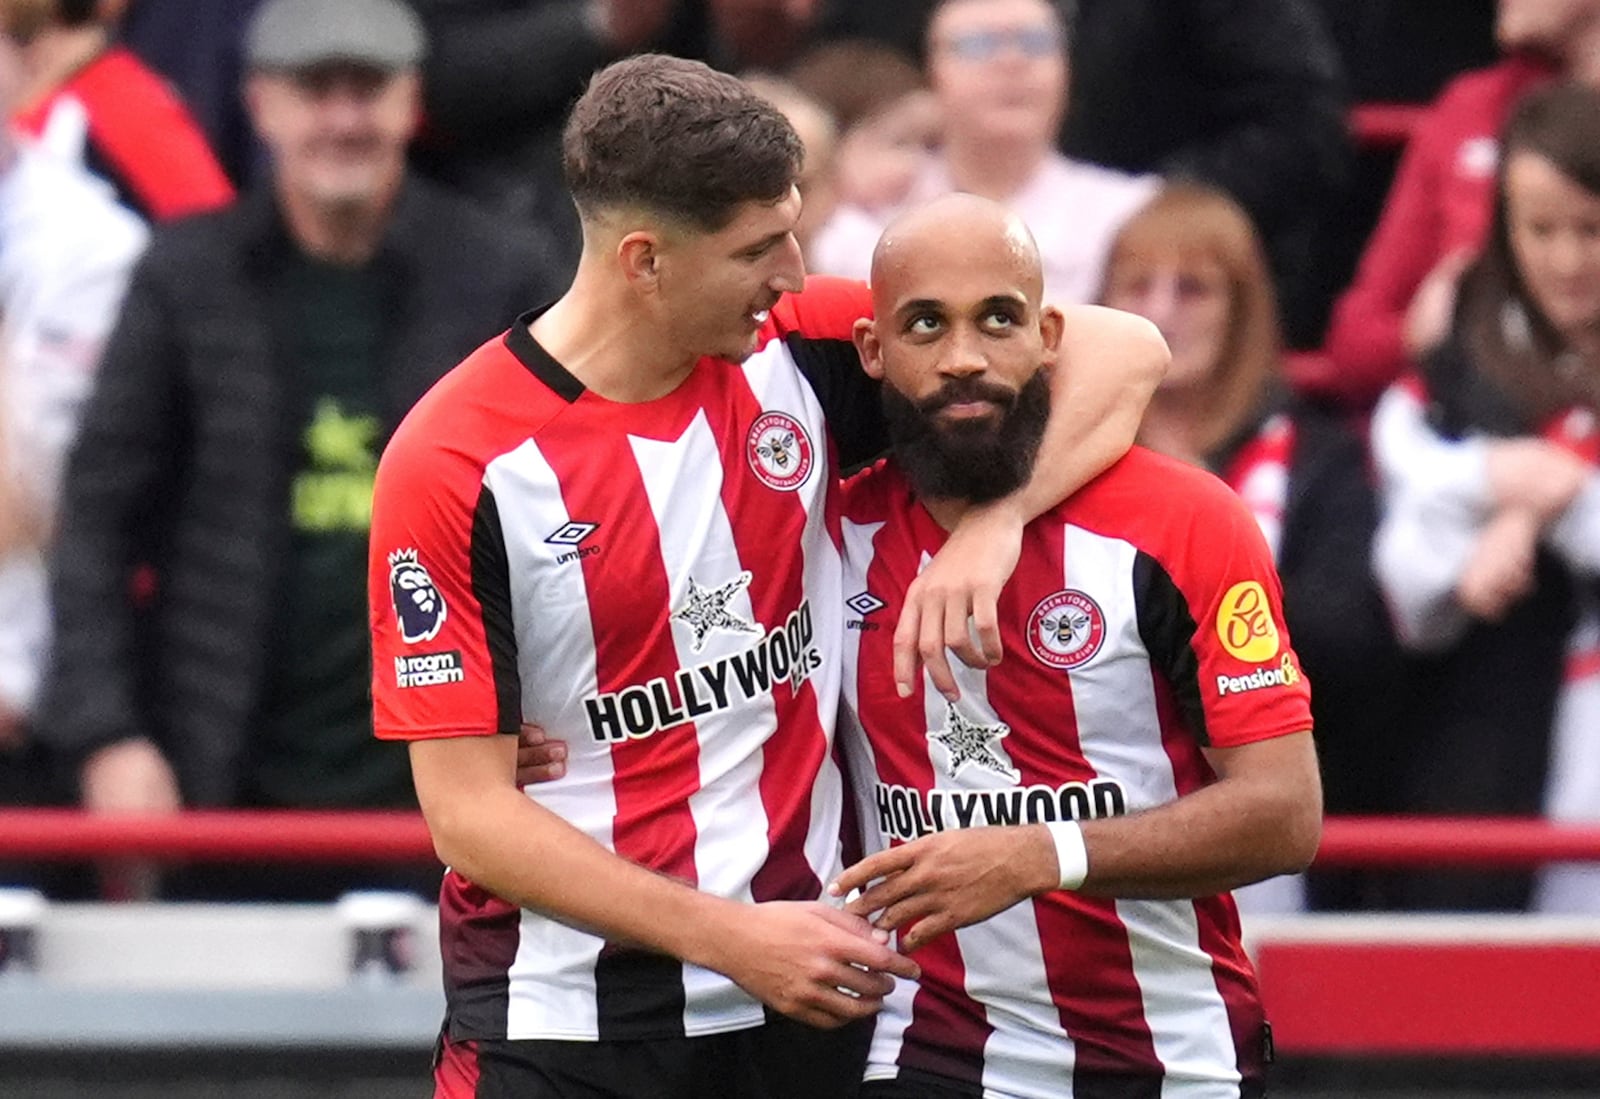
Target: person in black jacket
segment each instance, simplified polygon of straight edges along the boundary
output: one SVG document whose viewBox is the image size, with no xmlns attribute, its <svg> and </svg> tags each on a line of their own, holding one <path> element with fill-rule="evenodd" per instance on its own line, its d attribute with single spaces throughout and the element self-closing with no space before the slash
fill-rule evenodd
<svg viewBox="0 0 1600 1099">
<path fill-rule="evenodd" d="M 224 210 L 164 228 L 135 274 L 66 476 L 53 590 L 59 642 L 41 706 L 39 736 L 76 761 L 88 809 L 164 811 L 186 806 L 395 806 L 413 803 L 405 752 L 371 739 L 364 565 L 373 476 L 386 436 L 415 400 L 465 354 L 555 287 L 539 243 L 406 173 L 405 147 L 418 122 L 422 26 L 397 0 L 268 0 L 249 27 L 247 96 L 253 123 L 274 157 L 270 187 Z"/>
<path fill-rule="evenodd" d="M 1141 314 L 1158 324 L 1172 351 L 1172 367 L 1143 418 L 1141 444 L 1216 472 L 1252 509 L 1274 555 L 1284 587 L 1285 615 L 1309 680 L 1329 813 L 1397 812 L 1406 755 L 1402 719 L 1408 705 L 1402 661 L 1367 560 L 1378 515 L 1362 446 L 1341 424 L 1313 408 L 1291 402 L 1280 383 L 1281 351 L 1276 309 L 1260 241 L 1245 213 L 1223 193 L 1199 184 L 1168 184 L 1148 206 L 1125 224 L 1113 244 L 1102 287 L 1101 303 Z M 1312 875 L 1309 900 L 1318 907 L 1368 906 L 1387 902 L 1388 879 L 1373 875 Z M 1240 907 L 1281 909 L 1299 904 L 1274 881 L 1275 896 L 1241 890 Z"/>
</svg>

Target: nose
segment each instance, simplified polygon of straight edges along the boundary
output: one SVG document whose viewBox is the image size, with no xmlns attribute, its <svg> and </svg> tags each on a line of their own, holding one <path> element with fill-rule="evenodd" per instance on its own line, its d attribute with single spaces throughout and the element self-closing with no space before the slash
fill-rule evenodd
<svg viewBox="0 0 1600 1099">
<path fill-rule="evenodd" d="M 791 233 L 781 248 L 777 266 L 768 282 L 769 288 L 775 293 L 797 293 L 803 289 L 806 276 L 805 261 L 798 241 Z"/>
<path fill-rule="evenodd" d="M 1175 315 L 1177 306 L 1176 279 L 1169 277 L 1153 278 L 1131 301 L 1132 311 L 1144 317 L 1165 331 Z"/>
<path fill-rule="evenodd" d="M 959 325 L 954 327 L 945 345 L 945 353 L 940 360 L 940 371 L 947 376 L 961 377 L 984 373 L 987 369 L 988 363 L 981 335 L 970 325 Z"/>
</svg>

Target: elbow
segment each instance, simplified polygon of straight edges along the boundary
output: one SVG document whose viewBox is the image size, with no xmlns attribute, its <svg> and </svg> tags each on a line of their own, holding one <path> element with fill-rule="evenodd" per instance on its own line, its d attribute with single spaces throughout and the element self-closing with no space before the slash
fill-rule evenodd
<svg viewBox="0 0 1600 1099">
<path fill-rule="evenodd" d="M 1146 318 L 1133 314 L 1126 314 L 1126 328 L 1131 376 L 1152 395 L 1165 378 L 1171 363 L 1171 351 L 1158 327 Z"/>
<path fill-rule="evenodd" d="M 1319 850 L 1322 831 L 1322 815 L 1320 802 L 1310 809 L 1297 812 L 1286 830 L 1283 842 L 1282 860 L 1283 864 L 1278 872 L 1289 874 L 1300 873 L 1310 868 Z"/>
<path fill-rule="evenodd" d="M 1271 874 L 1295 874 L 1307 870 L 1315 859 L 1320 846 L 1323 821 L 1323 811 L 1320 781 L 1311 783 L 1308 789 L 1295 789 L 1293 797 L 1281 800 L 1273 824 L 1273 833 L 1276 838 L 1272 846 L 1274 864 Z"/>
</svg>

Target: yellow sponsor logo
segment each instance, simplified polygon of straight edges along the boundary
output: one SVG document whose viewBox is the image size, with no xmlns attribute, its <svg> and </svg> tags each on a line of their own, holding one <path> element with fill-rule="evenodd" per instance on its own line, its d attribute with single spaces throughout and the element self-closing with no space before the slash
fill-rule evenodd
<svg viewBox="0 0 1600 1099">
<path fill-rule="evenodd" d="M 1281 645 L 1279 631 L 1272 615 L 1268 598 L 1262 585 L 1256 581 L 1243 581 L 1231 586 L 1219 605 L 1216 623 L 1217 634 L 1224 648 L 1237 659 L 1249 663 L 1264 663 L 1276 657 Z"/>
</svg>

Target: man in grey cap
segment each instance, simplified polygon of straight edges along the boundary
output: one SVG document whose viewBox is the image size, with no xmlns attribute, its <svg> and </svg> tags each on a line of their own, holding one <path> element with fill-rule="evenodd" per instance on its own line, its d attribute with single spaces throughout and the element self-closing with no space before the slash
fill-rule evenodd
<svg viewBox="0 0 1600 1099">
<path fill-rule="evenodd" d="M 376 460 L 390 431 L 415 400 L 457 361 L 557 288 L 541 242 L 407 173 L 404 154 L 420 118 L 419 65 L 427 45 L 416 15 L 396 0 L 267 0 L 246 35 L 245 98 L 253 126 L 272 157 L 264 187 L 223 210 L 165 227 L 136 273 L 66 478 L 54 595 L 60 641 L 41 704 L 40 736 L 78 762 L 84 805 L 93 810 L 173 811 L 182 806 L 380 807 L 414 804 L 405 750 L 371 737 L 364 557 Z M 354 882 L 314 879 L 302 867 L 270 889 L 248 876 L 238 892 L 314 898 Z M 154 592 L 140 608 L 130 599 L 128 577 L 141 564 L 154 571 Z"/>
</svg>

